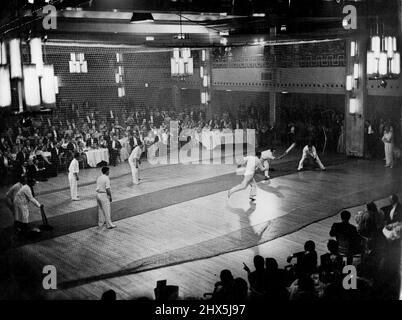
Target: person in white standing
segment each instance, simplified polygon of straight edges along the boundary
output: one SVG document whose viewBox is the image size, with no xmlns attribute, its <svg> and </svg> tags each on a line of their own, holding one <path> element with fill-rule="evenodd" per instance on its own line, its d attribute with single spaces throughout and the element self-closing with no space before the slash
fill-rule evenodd
<svg viewBox="0 0 402 320">
<path fill-rule="evenodd" d="M 20 231 L 24 232 L 28 231 L 29 215 L 29 204 L 30 202 L 39 208 L 44 207 L 33 197 L 30 186 L 27 183 L 26 178 L 22 183 L 23 185 L 15 195 L 14 200 L 14 213 L 15 227 Z"/>
<path fill-rule="evenodd" d="M 14 202 L 15 196 L 18 192 L 23 186 L 25 182 L 25 176 L 21 176 L 19 179 L 19 181 L 12 186 L 7 192 L 6 195 L 7 203 L 10 209 L 13 213 L 14 215 Z"/>
<path fill-rule="evenodd" d="M 302 157 L 299 163 L 297 171 L 301 171 L 303 168 L 305 160 L 312 159 L 317 163 L 321 170 L 326 170 L 325 166 L 322 163 L 316 151 L 316 148 L 309 142 L 303 149 Z"/>
<path fill-rule="evenodd" d="M 244 157 L 242 161 L 237 166 L 245 166 L 245 169 L 243 181 L 238 185 L 229 190 L 227 194 L 228 198 L 229 198 L 235 193 L 245 189 L 249 186 L 251 187 L 249 197 L 251 201 L 255 201 L 255 199 L 257 192 L 257 186 L 256 182 L 254 178 L 255 172 L 258 168 L 262 171 L 266 171 L 268 169 L 262 165 L 261 160 L 261 152 L 257 152 L 255 156 L 248 156 Z"/>
<path fill-rule="evenodd" d="M 78 188 L 78 183 L 79 179 L 78 175 L 79 171 L 79 164 L 78 160 L 79 158 L 79 154 L 75 152 L 74 157 L 69 166 L 69 172 L 68 177 L 70 186 L 71 198 L 74 202 L 79 200 L 77 188 Z"/>
<path fill-rule="evenodd" d="M 116 227 L 111 220 L 111 207 L 110 203 L 112 202 L 111 188 L 110 185 L 109 172 L 110 172 L 108 167 L 102 167 L 102 175 L 97 178 L 96 185 L 98 213 L 98 225 L 100 228 L 106 224 L 106 229 L 111 229 Z"/>
<path fill-rule="evenodd" d="M 129 157 L 128 161 L 131 168 L 133 184 L 138 185 L 139 183 L 139 169 L 140 159 L 142 152 L 140 139 L 137 139 L 133 141 L 137 142 L 132 151 Z"/>
<path fill-rule="evenodd" d="M 391 130 L 390 126 L 386 125 L 384 129 L 384 133 L 382 139 L 384 146 L 385 158 L 386 162 L 385 167 L 387 167 L 392 168 L 393 166 L 393 130 Z"/>
</svg>

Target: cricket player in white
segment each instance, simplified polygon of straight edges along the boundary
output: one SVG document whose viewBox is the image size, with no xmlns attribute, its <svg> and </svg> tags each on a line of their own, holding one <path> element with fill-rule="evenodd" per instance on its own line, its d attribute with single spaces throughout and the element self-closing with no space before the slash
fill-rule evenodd
<svg viewBox="0 0 402 320">
<path fill-rule="evenodd" d="M 299 171 L 303 169 L 304 161 L 308 159 L 309 157 L 313 158 L 316 163 L 318 164 L 321 169 L 322 170 L 326 170 L 326 169 L 320 160 L 316 151 L 316 148 L 310 143 L 304 147 L 303 150 L 302 158 L 301 159 L 298 166 L 298 171 Z"/>
<path fill-rule="evenodd" d="M 79 168 L 79 164 L 78 160 L 79 158 L 79 154 L 75 152 L 74 158 L 71 162 L 69 166 L 69 172 L 68 176 L 70 188 L 71 198 L 74 202 L 79 200 L 77 188 L 78 188 L 78 184 L 79 176 L 78 178 Z"/>
<path fill-rule="evenodd" d="M 256 180 L 255 182 L 254 175 L 257 168 L 264 172 L 267 168 L 263 166 L 260 159 L 261 157 L 261 152 L 257 152 L 255 156 L 248 156 L 244 157 L 242 161 L 239 164 L 239 166 L 245 166 L 244 177 L 242 183 L 234 187 L 228 191 L 228 198 L 230 198 L 233 193 L 238 192 L 247 188 L 249 185 L 251 188 L 249 197 L 251 201 L 255 201 L 257 190 Z"/>
<path fill-rule="evenodd" d="M 16 183 L 7 191 L 6 195 L 7 203 L 11 211 L 14 213 L 14 202 L 15 196 L 25 183 L 25 179 L 27 179 L 23 176 L 21 176 L 19 180 L 20 181 Z"/>
<path fill-rule="evenodd" d="M 267 168 L 265 172 L 264 170 L 265 180 L 271 179 L 270 178 L 269 174 L 270 160 L 273 160 L 280 159 L 274 156 L 275 149 L 273 148 L 270 149 L 266 150 L 261 152 L 261 159 L 265 168 Z"/>
<path fill-rule="evenodd" d="M 14 198 L 14 213 L 15 223 L 17 227 L 21 227 L 22 231 L 27 231 L 27 227 L 29 222 L 29 204 L 30 202 L 39 208 L 43 206 L 33 197 L 30 186 L 24 182 L 23 185 L 16 194 Z"/>
<path fill-rule="evenodd" d="M 138 142 L 135 146 L 128 159 L 129 164 L 131 168 L 133 184 L 138 185 L 139 183 L 139 167 L 140 159 L 142 152 L 140 145 L 139 146 L 140 142 Z M 138 138 L 137 141 L 139 141 Z"/>
<path fill-rule="evenodd" d="M 96 187 L 97 196 L 98 216 L 98 225 L 101 229 L 101 227 L 106 224 L 107 229 L 111 229 L 116 227 L 111 220 L 111 207 L 110 203 L 112 202 L 112 198 L 110 185 L 109 172 L 109 167 L 102 167 L 102 175 L 97 178 Z"/>
</svg>

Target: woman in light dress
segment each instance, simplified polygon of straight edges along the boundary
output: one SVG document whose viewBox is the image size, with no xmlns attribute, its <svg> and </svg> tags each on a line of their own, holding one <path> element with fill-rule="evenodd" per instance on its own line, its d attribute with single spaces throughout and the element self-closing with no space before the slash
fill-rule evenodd
<svg viewBox="0 0 402 320">
<path fill-rule="evenodd" d="M 394 148 L 393 141 L 393 132 L 392 128 L 388 125 L 384 127 L 384 133 L 382 139 L 384 146 L 385 158 L 386 162 L 385 167 L 393 168 L 393 149 Z"/>
<path fill-rule="evenodd" d="M 345 153 L 346 148 L 345 147 L 345 136 L 344 123 L 342 123 L 340 130 L 340 134 L 338 139 L 337 150 L 338 153 Z"/>
</svg>

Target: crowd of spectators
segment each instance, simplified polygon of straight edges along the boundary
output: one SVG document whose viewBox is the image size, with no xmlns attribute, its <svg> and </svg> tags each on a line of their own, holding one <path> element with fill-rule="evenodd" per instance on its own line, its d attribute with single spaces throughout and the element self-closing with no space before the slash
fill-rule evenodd
<svg viewBox="0 0 402 320">
<path fill-rule="evenodd" d="M 141 139 L 144 153 L 156 143 L 169 144 L 170 134 L 170 121 L 179 121 L 179 134 L 188 130 L 194 130 L 198 132 L 216 130 L 224 131 L 238 129 L 256 129 L 256 144 L 262 147 L 270 147 L 276 143 L 288 144 L 287 139 L 282 139 L 274 125 L 269 127 L 269 121 L 262 116 L 255 106 L 239 107 L 234 114 L 225 111 L 207 116 L 205 110 L 201 107 L 190 107 L 180 111 L 176 111 L 169 108 L 140 108 L 112 110 L 107 110 L 85 102 L 81 105 L 72 103 L 59 105 L 51 114 L 9 118 L 3 123 L 0 138 L 0 176 L 2 183 L 11 183 L 18 180 L 20 174 L 27 174 L 30 180 L 45 181 L 50 177 L 54 177 L 61 171 L 66 170 L 75 153 L 80 153 L 83 167 L 87 166 L 85 151 L 92 149 L 107 148 L 109 152 L 111 165 L 117 165 L 118 161 L 127 159 L 136 139 Z M 180 142 L 187 142 L 187 137 L 179 137 Z M 301 134 L 297 123 L 296 134 Z"/>
<path fill-rule="evenodd" d="M 260 255 L 254 256 L 254 272 L 244 263 L 244 269 L 247 273 L 248 285 L 243 278 L 235 278 L 230 271 L 226 269 L 221 271 L 220 280 L 215 284 L 211 299 L 217 301 L 236 302 L 245 301 L 300 300 L 343 300 L 398 299 L 400 290 L 400 274 L 402 214 L 402 207 L 397 196 L 392 194 L 389 205 L 379 210 L 374 202 L 368 203 L 363 211 L 357 213 L 355 218 L 356 226 L 350 223 L 351 214 L 348 210 L 341 212 L 341 222 L 333 224 L 329 234 L 330 238 L 327 244 L 328 252 L 320 256 L 319 263 L 314 241 L 308 239 L 304 246 L 304 250 L 293 254 L 286 259 L 288 265 L 283 269 L 278 268 L 278 262 L 273 258 L 264 258 Z M 354 265 L 356 269 L 356 287 L 352 290 L 347 290 L 348 283 L 345 279 L 350 271 L 344 273 L 345 265 Z"/>
<path fill-rule="evenodd" d="M 379 210 L 374 202 L 367 203 L 366 208 L 355 215 L 355 224 L 350 223 L 351 213 L 345 210 L 340 213 L 341 221 L 333 224 L 329 233 L 330 238 L 327 243 L 327 252 L 318 257 L 315 242 L 311 240 L 306 241 L 303 250 L 288 256 L 286 260 L 287 264 L 284 268 L 279 268 L 277 260 L 271 257 L 265 258 L 258 254 L 253 258 L 254 271 L 243 262 L 244 275 L 236 278 L 229 269 L 225 269 L 220 272 L 220 280 L 216 282 L 213 288 L 213 292 L 204 294 L 203 298 L 218 303 L 232 303 L 282 301 L 319 301 L 362 300 L 398 300 L 401 286 L 400 271 L 402 223 L 402 206 L 396 194 L 390 196 L 388 205 Z M 176 295 L 163 295 L 155 300 L 176 300 L 178 291 L 176 286 Z M 355 266 L 356 274 L 352 273 L 351 269 L 345 266 Z"/>
<path fill-rule="evenodd" d="M 281 121 L 276 129 L 277 134 L 282 142 L 292 143 L 296 142 L 302 145 L 306 145 L 308 141 L 312 141 L 319 153 L 332 152 L 345 153 L 345 135 L 344 114 L 343 110 L 339 110 L 332 108 L 328 108 L 321 105 L 310 106 L 298 105 L 285 105 L 279 108 L 280 112 L 279 116 Z"/>
<path fill-rule="evenodd" d="M 400 143 L 399 139 L 399 135 L 395 134 L 397 127 L 397 123 L 388 118 L 384 118 L 377 114 L 375 114 L 365 121 L 364 131 L 365 137 L 365 153 L 367 158 L 378 159 L 384 159 L 384 144 L 382 139 L 386 130 L 390 130 L 393 134 L 392 135 L 392 143 L 396 146 L 396 150 L 399 150 L 398 146 Z M 397 159 L 400 157 L 400 153 L 399 155 L 395 155 Z"/>
</svg>

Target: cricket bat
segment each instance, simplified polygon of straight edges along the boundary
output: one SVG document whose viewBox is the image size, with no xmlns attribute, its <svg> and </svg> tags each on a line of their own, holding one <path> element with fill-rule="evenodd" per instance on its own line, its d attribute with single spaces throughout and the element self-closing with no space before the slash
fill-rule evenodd
<svg viewBox="0 0 402 320">
<path fill-rule="evenodd" d="M 53 230 L 53 227 L 48 224 L 48 221 L 45 212 L 44 207 L 41 207 L 40 212 L 41 210 L 42 224 L 40 227 L 41 230 L 44 231 L 49 231 Z"/>
<path fill-rule="evenodd" d="M 297 143 L 293 143 L 285 152 L 285 154 L 289 153 L 291 150 L 295 148 L 296 144 Z"/>
</svg>

